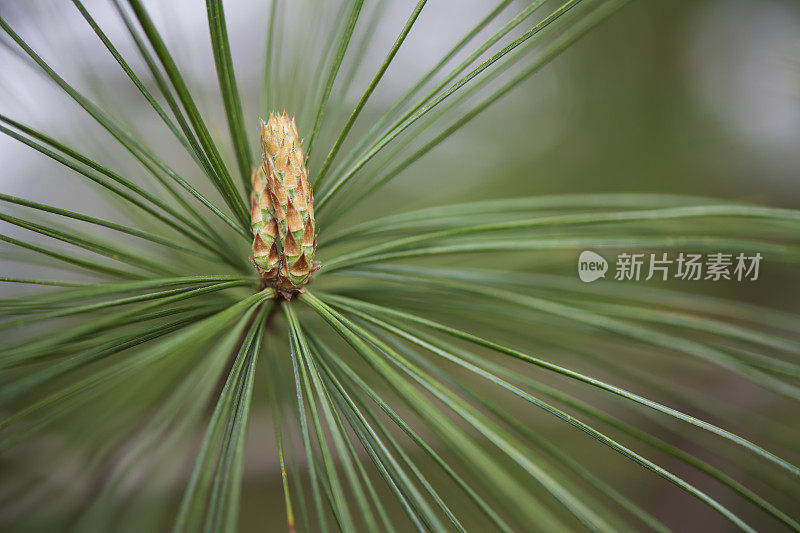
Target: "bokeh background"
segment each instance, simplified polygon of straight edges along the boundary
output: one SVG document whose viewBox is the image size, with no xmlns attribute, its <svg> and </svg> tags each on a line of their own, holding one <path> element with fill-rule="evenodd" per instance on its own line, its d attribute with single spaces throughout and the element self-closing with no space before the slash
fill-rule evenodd
<svg viewBox="0 0 800 533">
<path fill-rule="evenodd" d="M 354 220 L 431 205 L 490 197 L 595 192 L 654 192 L 710 197 L 800 209 L 800 3 L 789 0 L 641 0 L 629 4 L 411 167 L 349 217 Z M 53 0 L 1 0 L 0 12 L 56 69 L 149 142 L 176 169 L 190 176 L 198 173 L 69 2 Z M 137 174 L 135 163 L 70 100 L 7 45 L 0 47 L 0 112 L 65 139 L 102 161 L 113 161 L 116 168 Z M 354 139 L 490 9 L 483 0 L 431 1 L 360 119 Z M 211 54 L 203 2 L 196 0 L 160 1 L 146 2 L 200 102 L 207 122 L 233 162 Z M 280 65 L 273 107 L 297 114 L 301 131 L 313 120 L 306 101 L 325 34 L 324 25 L 336 11 L 335 2 L 298 2 L 285 16 L 277 49 Z M 5 136 L 0 138 L 0 190 L 10 194 L 124 221 L 125 216 L 83 181 L 69 178 L 59 166 Z M 264 391 L 256 390 L 248 439 L 241 525 L 244 530 L 280 528 L 283 503 L 271 421 Z M 319 145 L 328 145 L 397 34 L 414 2 L 397 0 L 380 3 L 369 0 L 370 24 L 357 30 L 355 41 L 369 37 L 372 44 L 346 64 L 347 87 L 337 86 L 332 111 Z M 225 5 L 237 76 L 256 145 L 256 117 L 269 111 L 262 105 L 262 70 L 268 2 L 230 0 Z M 680 491 L 608 454 L 594 465 L 597 471 L 640 498 L 648 509 L 676 529 L 727 528 L 710 510 L 688 500 Z M 682 366 L 686 384 L 703 383 L 732 408 L 760 412 L 767 426 L 778 428 L 797 414 L 797 406 L 740 380 L 717 377 L 712 369 Z M 800 313 L 800 287 L 790 281 L 798 266 L 765 261 L 758 283 L 692 284 L 692 290 Z M 29 470 L 30 486 L 63 486 L 66 510 L 92 495 L 91 483 L 75 475 L 90 458 L 71 452 L 37 465 L 21 464 L 23 453 L 15 451 L 0 460 L 0 469 Z M 572 439 L 574 432 L 518 404 L 508 408 L 577 456 L 593 457 L 598 445 Z M 607 345 L 621 361 L 634 361 L 651 376 L 674 371 L 669 359 L 651 358 L 641 363 L 635 344 L 622 345 L 584 332 L 574 338 L 574 350 Z M 125 56 L 137 57 L 109 1 L 84 2 Z M 51 278 L 56 271 L 19 261 L 15 251 L 0 246 L 0 274 Z M 533 272 L 572 274 L 576 252 L 553 254 L 525 267 Z M 790 433 L 781 433 L 777 451 L 797 462 L 800 450 Z M 153 491 L 153 503 L 180 498 L 182 485 L 177 481 Z M 565 363 L 573 357 L 530 332 L 541 351 Z M 625 383 L 625 376 L 576 358 L 574 362 Z M 0 517 L 0 529 L 16 515 L 32 512 L 23 502 Z M 29 519 L 30 528 L 46 530 L 55 523 L 44 516 Z M 0 477 L 0 499 L 18 490 Z M 2 224 L 2 231 L 17 237 L 25 231 Z M 649 286 L 687 290 L 687 286 L 661 283 Z M 780 497 L 781 486 L 757 486 Z M 146 81 L 145 70 L 135 59 L 131 62 Z M 689 476 L 681 465 L 664 463 Z M 4 295 L 23 289 L 3 287 Z M 449 176 L 439 184 L 436 175 Z"/>
</svg>

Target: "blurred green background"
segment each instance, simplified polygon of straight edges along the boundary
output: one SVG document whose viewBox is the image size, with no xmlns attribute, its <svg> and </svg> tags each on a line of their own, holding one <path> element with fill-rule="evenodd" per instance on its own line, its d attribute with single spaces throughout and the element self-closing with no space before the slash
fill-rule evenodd
<svg viewBox="0 0 800 533">
<path fill-rule="evenodd" d="M 655 192 L 705 196 L 800 209 L 800 3 L 787 0 L 639 0 L 628 5 L 499 102 L 409 168 L 350 217 L 354 220 L 435 204 L 517 195 L 607 192 Z M 2 0 L 0 10 L 29 38 L 44 45 L 47 57 L 83 79 L 79 84 L 103 97 L 105 107 L 119 111 L 180 170 L 192 168 L 153 117 L 140 112 L 142 101 L 83 23 L 57 2 Z M 583 438 L 573 439 L 575 431 L 521 405 L 508 403 L 514 414 L 576 456 L 590 458 L 595 469 L 677 530 L 710 528 L 719 532 L 729 527 L 718 517 L 671 486 Z M 798 417 L 796 405 L 729 376 L 718 380 L 713 368 L 673 361 L 654 350 L 644 364 L 634 342 L 621 343 L 583 331 L 570 339 L 576 351 L 606 346 L 621 364 L 628 361 L 655 377 L 663 373 L 686 385 L 703 384 L 732 409 L 758 410 L 781 444 L 776 451 L 797 462 L 800 458 L 795 432 L 777 428 Z M 5 49 L 0 57 L 0 109 L 72 139 L 102 160 L 113 159 L 121 167 L 134 167 L 82 114 Z M 431 1 L 359 124 L 354 139 L 434 60 L 488 10 L 484 1 Z M 265 390 L 257 388 L 248 438 L 241 529 L 275 531 L 283 526 L 283 499 Z M 227 132 L 212 73 L 202 3 L 187 1 L 174 4 L 151 2 L 161 26 L 206 105 L 203 110 L 217 137 L 224 139 Z M 0 141 L 0 186 L 4 192 L 54 204 L 54 197 L 70 206 L 92 205 L 95 192 L 75 179 L 66 186 L 58 167 L 4 137 Z M 266 11 L 257 1 L 226 1 L 234 58 L 248 116 L 260 115 L 260 67 Z M 758 283 L 656 283 L 649 286 L 704 292 L 800 313 L 800 287 L 790 281 L 798 266 L 771 263 L 767 257 Z M 344 110 L 351 108 L 415 2 L 389 1 L 370 48 L 354 74 L 351 91 L 340 95 Z M 635 388 L 606 364 L 596 366 L 547 343 L 550 336 L 574 334 L 546 324 L 528 340 L 543 355 Z M 70 484 L 69 467 L 78 468 L 85 457 L 60 457 L 62 476 L 39 472 L 80 501 L 92 488 Z M 526 269 L 571 276 L 577 251 L 553 255 Z M 299 85 L 312 76 L 309 60 L 296 59 L 297 37 L 289 24 L 280 57 L 300 63 Z M 20 263 L 3 247 L 0 263 L 4 275 L 27 274 L 39 268 Z M 742 474 L 742 478 L 783 502 L 780 485 L 764 486 Z M 284 87 L 279 102 L 303 101 L 304 93 Z M 86 2 L 88 8 L 114 19 L 105 2 Z M 687 441 L 683 444 L 702 457 L 714 454 Z M 341 123 L 334 122 L 320 142 L 324 147 Z M 664 458 L 665 466 L 692 477 L 681 465 Z M 657 433 L 662 430 L 642 417 L 638 424 Z M 146 511 L 132 530 L 145 531 Z M 309 2 L 311 12 L 324 9 L 319 3 Z M 680 401 L 655 392 L 656 400 Z M 153 503 L 163 503 L 163 493 L 154 493 Z M 179 500 L 182 486 L 175 483 L 173 494 Z M 746 436 L 754 429 L 734 426 Z M 16 490 L 0 482 L 0 492 Z M 43 518 L 42 531 L 53 525 Z M 753 509 L 740 510 L 746 520 Z M 439 187 L 437 175 L 447 175 Z M 708 228 L 697 222 L 699 234 Z"/>
</svg>

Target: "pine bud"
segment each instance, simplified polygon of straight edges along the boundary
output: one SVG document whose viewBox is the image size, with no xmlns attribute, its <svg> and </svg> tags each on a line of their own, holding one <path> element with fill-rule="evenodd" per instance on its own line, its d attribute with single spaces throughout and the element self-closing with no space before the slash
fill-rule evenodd
<svg viewBox="0 0 800 533">
<path fill-rule="evenodd" d="M 311 274 L 320 267 L 314 260 L 316 245 L 316 230 L 313 205 L 313 194 L 309 181 L 299 137 L 294 120 L 283 114 L 277 115 L 271 113 L 267 122 L 261 121 L 261 135 L 262 157 L 261 165 L 252 171 L 251 214 L 251 224 L 254 235 L 253 260 L 268 285 L 288 298 L 295 292 L 301 291 L 310 280 Z"/>
</svg>

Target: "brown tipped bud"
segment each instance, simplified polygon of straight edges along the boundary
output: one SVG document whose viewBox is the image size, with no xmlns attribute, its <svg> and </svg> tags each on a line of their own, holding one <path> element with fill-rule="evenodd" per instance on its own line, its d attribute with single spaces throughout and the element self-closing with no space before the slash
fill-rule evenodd
<svg viewBox="0 0 800 533">
<path fill-rule="evenodd" d="M 320 267 L 314 260 L 316 245 L 316 229 L 313 206 L 313 192 L 310 186 L 300 139 L 294 119 L 289 119 L 286 115 L 270 113 L 268 121 L 260 121 L 262 155 L 261 165 L 253 169 L 251 180 L 252 228 L 255 235 L 253 246 L 254 261 L 262 275 L 273 289 L 288 297 L 299 291 L 310 281 L 311 274 Z"/>
</svg>

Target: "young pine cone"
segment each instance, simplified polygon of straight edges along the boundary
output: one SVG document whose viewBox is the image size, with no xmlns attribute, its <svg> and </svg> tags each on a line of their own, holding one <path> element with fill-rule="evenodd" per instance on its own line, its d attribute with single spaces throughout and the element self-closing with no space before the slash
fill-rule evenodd
<svg viewBox="0 0 800 533">
<path fill-rule="evenodd" d="M 294 119 L 272 113 L 267 122 L 261 121 L 262 163 L 252 171 L 251 222 L 254 235 L 253 252 L 254 262 L 268 285 L 288 298 L 295 292 L 301 291 L 319 265 L 314 263 L 314 255 L 316 247 L 316 230 L 313 205 L 313 194 L 309 181 L 299 137 Z"/>
</svg>

